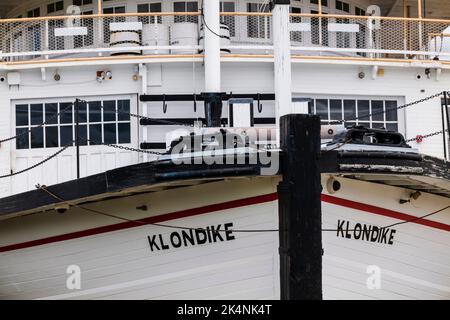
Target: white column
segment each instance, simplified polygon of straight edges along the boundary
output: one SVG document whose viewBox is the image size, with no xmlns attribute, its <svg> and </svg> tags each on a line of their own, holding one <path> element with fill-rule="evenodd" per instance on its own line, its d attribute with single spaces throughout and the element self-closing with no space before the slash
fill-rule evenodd
<svg viewBox="0 0 450 320">
<path fill-rule="evenodd" d="M 148 94 L 148 69 L 146 64 L 139 64 L 138 73 L 141 79 L 141 95 L 145 95 Z M 140 121 L 138 120 L 139 133 L 138 142 L 148 142 L 148 126 L 140 126 Z M 140 114 L 145 117 L 148 117 L 148 107 L 146 102 L 140 102 Z M 140 159 L 140 162 L 149 162 L 149 154 L 144 153 Z M 140 148 L 140 145 L 137 147 Z M 142 137 L 141 135 L 142 132 Z"/>
<path fill-rule="evenodd" d="M 205 57 L 204 61 L 205 67 L 205 93 L 217 93 L 221 92 L 221 73 L 220 40 L 220 17 L 220 0 L 204 0 L 203 5 L 204 21 L 200 18 L 203 25 L 204 33 L 205 37 L 204 46 Z M 205 26 L 204 20 L 206 24 Z"/>
<path fill-rule="evenodd" d="M 290 23 L 289 12 L 289 5 L 283 4 L 275 4 L 273 11 L 273 24 L 274 56 L 274 73 L 275 105 L 276 109 L 275 109 L 277 132 L 279 132 L 280 117 L 292 113 L 291 64 L 290 34 L 289 27 Z M 279 142 L 279 135 L 277 135 L 278 140 Z"/>
</svg>

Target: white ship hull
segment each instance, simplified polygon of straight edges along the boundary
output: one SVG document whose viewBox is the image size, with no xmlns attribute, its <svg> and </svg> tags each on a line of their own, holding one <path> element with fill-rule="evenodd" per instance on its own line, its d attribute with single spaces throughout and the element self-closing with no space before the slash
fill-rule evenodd
<svg viewBox="0 0 450 320">
<path fill-rule="evenodd" d="M 267 231 L 278 228 L 278 205 L 276 189 L 278 178 L 260 177 L 216 182 L 133 196 L 86 205 L 86 207 L 129 219 L 180 227 L 201 228 L 210 227 L 233 230 L 218 237 L 210 233 L 202 244 L 202 237 L 190 240 L 185 236 L 191 231 L 152 225 L 138 225 L 74 208 L 61 215 L 51 211 L 4 221 L 0 226 L 0 299 L 280 299 L 280 281 L 278 232 Z M 406 189 L 341 178 L 342 190 L 330 196 L 325 189 L 322 198 L 323 229 L 336 229 L 339 225 L 345 229 L 323 232 L 323 295 L 325 299 L 450 299 L 450 215 L 446 212 L 389 228 L 389 233 L 372 242 L 345 228 L 357 230 L 356 223 L 366 228 L 381 227 L 410 220 L 450 205 L 450 199 L 424 193 L 419 199 L 405 204 L 399 204 L 399 200 L 408 196 Z M 80 268 L 80 288 L 68 289 L 78 281 L 73 282 L 73 265 Z M 146 212 L 134 209 L 143 205 L 149 205 Z M 266 232 L 237 232 L 239 231 L 266 230 Z M 323 186 L 329 177 L 323 174 Z"/>
</svg>

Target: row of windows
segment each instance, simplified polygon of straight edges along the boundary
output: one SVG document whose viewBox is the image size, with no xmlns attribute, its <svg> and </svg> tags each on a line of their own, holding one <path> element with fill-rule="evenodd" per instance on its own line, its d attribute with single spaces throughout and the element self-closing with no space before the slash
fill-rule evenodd
<svg viewBox="0 0 450 320">
<path fill-rule="evenodd" d="M 174 2 L 173 6 L 174 12 L 198 12 L 198 2 L 184 2 Z M 162 12 L 161 3 L 147 3 L 145 4 L 138 4 L 137 13 L 149 12 Z M 57 1 L 47 5 L 47 13 L 49 14 L 64 10 L 64 1 Z M 235 2 L 221 2 L 221 12 L 235 12 Z M 336 0 L 336 9 L 342 11 L 349 13 L 350 11 L 350 4 L 339 0 Z M 124 6 L 119 7 L 106 8 L 102 11 L 106 14 L 117 13 L 125 13 L 126 10 Z M 250 12 L 266 12 L 265 8 L 269 7 L 263 4 L 253 3 L 249 4 L 252 8 Z M 36 17 L 41 17 L 40 8 L 36 8 L 27 12 L 27 17 L 31 18 Z M 73 5 L 82 6 L 93 4 L 93 0 L 73 0 Z M 365 11 L 361 8 L 355 7 L 355 15 L 365 15 Z M 327 7 L 328 5 L 328 0 L 322 0 L 322 6 Z M 318 4 L 318 0 L 311 0 L 311 4 Z M 255 11 L 253 7 L 258 7 Z M 104 2 L 108 2 L 108 0 L 104 0 Z"/>
<path fill-rule="evenodd" d="M 70 144 L 76 138 L 75 129 L 76 111 L 72 102 L 56 102 L 50 103 L 18 104 L 15 111 L 16 117 L 16 133 L 19 137 L 16 141 L 16 148 L 19 149 L 51 148 L 62 147 Z M 130 100 L 107 100 L 103 101 L 93 101 L 79 104 L 79 129 L 80 145 L 97 145 L 102 143 L 117 144 L 126 144 L 131 143 L 130 104 Z"/>
<path fill-rule="evenodd" d="M 321 117 L 322 124 L 326 124 L 334 121 L 343 120 L 347 120 L 351 123 L 373 128 L 385 128 L 389 130 L 398 131 L 398 117 L 396 108 L 399 103 L 395 100 L 385 100 L 353 99 L 312 99 L 310 103 L 310 110 Z"/>
<path fill-rule="evenodd" d="M 52 3 L 51 3 L 47 5 L 47 13 L 49 14 L 60 11 L 64 10 L 64 1 L 60 1 Z"/>
</svg>

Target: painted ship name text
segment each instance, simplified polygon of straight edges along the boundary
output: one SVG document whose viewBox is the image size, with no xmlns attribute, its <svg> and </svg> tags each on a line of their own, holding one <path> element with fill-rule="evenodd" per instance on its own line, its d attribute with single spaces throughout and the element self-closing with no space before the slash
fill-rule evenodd
<svg viewBox="0 0 450 320">
<path fill-rule="evenodd" d="M 337 227 L 337 237 L 349 239 L 359 240 L 383 244 L 393 245 L 394 239 L 395 229 L 385 228 L 365 224 L 357 223 L 352 227 L 349 221 L 342 220 L 338 220 Z"/>
<path fill-rule="evenodd" d="M 168 235 L 167 234 L 163 235 L 163 234 L 148 236 L 148 241 L 152 252 L 157 251 L 168 250 L 172 248 L 176 248 L 192 246 L 230 241 L 235 240 L 235 236 L 233 234 L 233 223 L 227 223 L 223 225 L 221 224 L 214 226 L 209 226 L 205 228 L 191 229 L 182 230 L 173 232 Z"/>
</svg>

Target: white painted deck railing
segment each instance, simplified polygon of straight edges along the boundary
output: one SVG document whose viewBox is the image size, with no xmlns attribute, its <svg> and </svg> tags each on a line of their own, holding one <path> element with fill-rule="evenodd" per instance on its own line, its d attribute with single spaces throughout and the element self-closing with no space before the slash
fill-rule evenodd
<svg viewBox="0 0 450 320">
<path fill-rule="evenodd" d="M 128 54 L 141 55 L 193 55 L 203 52 L 203 37 L 202 18 L 199 13 L 171 13 L 151 13 L 111 15 L 99 15 L 0 20 L 0 58 L 4 61 L 17 61 L 104 56 Z M 299 14 L 291 14 L 291 27 L 292 53 L 309 56 L 332 56 L 395 59 L 432 59 L 438 56 L 440 60 L 450 60 L 450 20 L 411 19 L 380 17 L 376 18 L 355 16 Z M 269 54 L 273 53 L 272 28 L 272 17 L 270 13 L 221 13 L 221 45 L 223 54 Z"/>
</svg>

